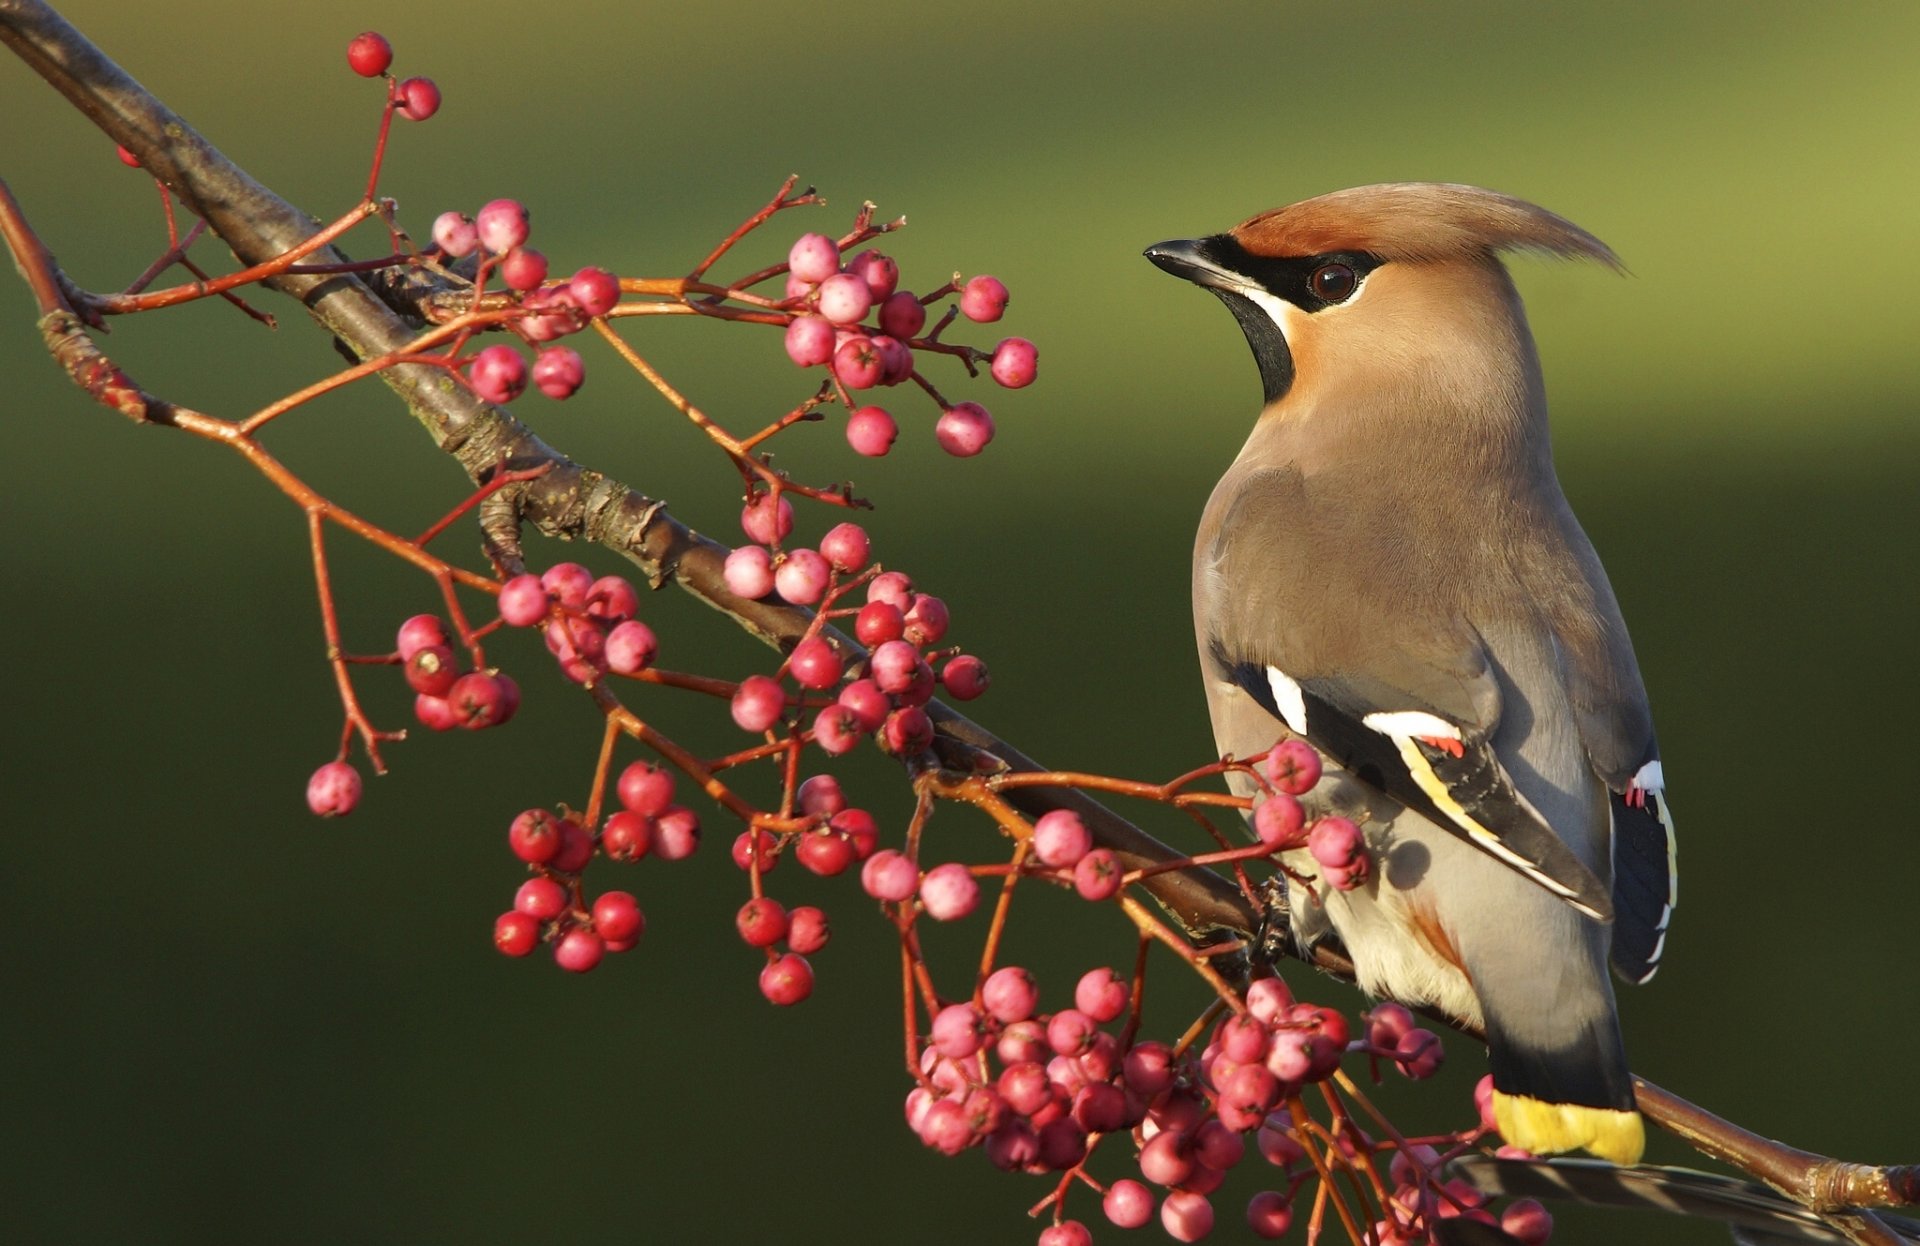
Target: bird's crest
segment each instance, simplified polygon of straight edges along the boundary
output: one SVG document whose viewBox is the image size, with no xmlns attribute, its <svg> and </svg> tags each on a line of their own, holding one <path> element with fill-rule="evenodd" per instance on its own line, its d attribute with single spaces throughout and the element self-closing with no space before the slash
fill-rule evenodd
<svg viewBox="0 0 1920 1246">
<path fill-rule="evenodd" d="M 1255 255 L 1282 257 L 1363 251 L 1387 260 L 1427 262 L 1490 257 L 1507 250 L 1527 250 L 1570 258 L 1590 258 L 1617 270 L 1623 267 L 1613 251 L 1593 235 L 1552 212 L 1511 196 L 1467 185 L 1411 182 L 1371 185 L 1338 191 L 1258 215 L 1231 230 L 1233 238 Z"/>
</svg>

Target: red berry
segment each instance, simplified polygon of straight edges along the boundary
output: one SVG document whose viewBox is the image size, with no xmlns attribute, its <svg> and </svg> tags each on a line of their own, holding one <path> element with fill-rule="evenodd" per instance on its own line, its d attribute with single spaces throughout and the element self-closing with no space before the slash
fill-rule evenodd
<svg viewBox="0 0 1920 1246">
<path fill-rule="evenodd" d="M 844 574 L 856 573 L 867 565 L 870 555 L 870 543 L 866 532 L 858 525 L 851 522 L 843 522 L 828 530 L 820 541 L 820 551 L 833 569 Z"/>
<path fill-rule="evenodd" d="M 871 339 L 864 336 L 856 336 L 841 344 L 833 355 L 833 373 L 848 389 L 863 390 L 879 385 L 886 374 L 885 362 Z"/>
<path fill-rule="evenodd" d="M 763 545 L 774 545 L 785 539 L 793 530 L 794 514 L 791 502 L 783 495 L 777 497 L 771 492 L 757 494 L 744 506 L 741 518 L 742 529 L 750 539 Z"/>
<path fill-rule="evenodd" d="M 496 920 L 494 931 L 494 940 L 496 948 L 505 955 L 513 957 L 524 957 L 532 951 L 539 941 L 540 929 L 539 920 L 515 909 L 501 915 Z"/>
<path fill-rule="evenodd" d="M 768 873 L 777 867 L 780 859 L 776 852 L 778 841 L 773 835 L 765 832 L 749 829 L 736 836 L 732 845 L 730 855 L 737 868 L 744 872 L 754 869 L 756 862 L 761 873 Z"/>
<path fill-rule="evenodd" d="M 563 819 L 560 825 L 560 848 L 549 864 L 552 869 L 566 873 L 577 873 L 586 867 L 591 859 L 595 847 L 592 835 L 578 822 L 572 819 Z"/>
<path fill-rule="evenodd" d="M 873 854 L 878 842 L 878 831 L 877 824 L 871 814 L 860 808 L 849 808 L 832 816 L 829 824 L 831 828 L 845 836 L 855 852 L 857 859 L 864 861 Z"/>
<path fill-rule="evenodd" d="M 786 937 L 789 927 L 789 918 L 783 906 L 769 897 L 759 897 L 749 900 L 739 911 L 736 918 L 736 926 L 743 940 L 751 946 L 764 948 L 769 947 Z"/>
<path fill-rule="evenodd" d="M 448 638 L 441 620 L 436 615 L 422 614 L 407 618 L 398 630 L 396 648 L 402 661 L 408 660 L 420 649 L 433 645 L 448 645 Z"/>
<path fill-rule="evenodd" d="M 1423 1080 L 1437 1072 L 1444 1061 L 1444 1047 L 1438 1036 L 1430 1030 L 1422 1028 L 1412 1030 L 1402 1036 L 1396 1045 L 1395 1064 L 1402 1074 L 1413 1080 Z"/>
<path fill-rule="evenodd" d="M 1034 854 L 1042 863 L 1055 868 L 1075 867 L 1093 849 L 1092 836 L 1076 812 L 1057 808 L 1044 814 L 1035 822 L 1032 841 Z"/>
<path fill-rule="evenodd" d="M 1253 824 L 1256 835 L 1263 844 L 1272 849 L 1277 849 L 1296 845 L 1304 826 L 1305 814 L 1300 802 L 1294 797 L 1283 792 L 1275 792 L 1265 798 L 1254 811 Z"/>
<path fill-rule="evenodd" d="M 775 589 L 789 602 L 798 605 L 813 605 L 820 601 L 827 589 L 832 573 L 828 561 L 815 550 L 802 548 L 789 551 L 774 570 Z"/>
<path fill-rule="evenodd" d="M 964 865 L 952 862 L 933 867 L 920 881 L 919 892 L 923 907 L 929 916 L 940 921 L 956 920 L 971 914 L 978 905 L 980 890 L 978 882 Z"/>
<path fill-rule="evenodd" d="M 913 895 L 918 885 L 918 872 L 912 861 L 897 851 L 889 849 L 874 853 L 863 865 L 861 876 L 862 888 L 873 898 L 885 901 L 904 901 Z"/>
<path fill-rule="evenodd" d="M 876 251 L 862 251 L 845 262 L 846 271 L 861 278 L 867 285 L 874 300 L 883 302 L 893 294 L 899 275 L 898 265 L 892 258 Z"/>
<path fill-rule="evenodd" d="M 1316 750 L 1300 739 L 1290 738 L 1275 745 L 1267 757 L 1265 769 L 1268 778 L 1281 792 L 1294 796 L 1304 795 L 1318 783 L 1322 772 L 1321 758 Z"/>
<path fill-rule="evenodd" d="M 552 920 L 565 910 L 567 899 L 566 889 L 550 878 L 537 877 L 528 880 L 517 890 L 514 903 L 516 910 L 530 917 L 543 921 Z"/>
<path fill-rule="evenodd" d="M 664 860 L 679 860 L 690 856 L 697 850 L 700 840 L 700 828 L 697 815 L 683 806 L 671 806 L 657 817 L 655 824 L 655 852 Z"/>
<path fill-rule="evenodd" d="M 1401 1004 L 1386 1002 L 1376 1006 L 1366 1016 L 1366 1036 L 1368 1044 L 1392 1050 L 1402 1038 L 1417 1027 L 1412 1013 Z"/>
<path fill-rule="evenodd" d="M 403 671 L 407 684 L 417 693 L 444 698 L 462 673 L 451 649 L 445 646 L 435 645 L 417 650 L 406 662 Z"/>
<path fill-rule="evenodd" d="M 870 659 L 870 674 L 882 691 L 892 695 L 904 693 L 912 687 L 916 678 L 916 670 L 924 661 L 914 646 L 904 640 L 890 640 L 875 646 Z M 856 619 L 856 633 L 859 625 Z"/>
<path fill-rule="evenodd" d="M 498 602 L 500 616 L 509 626 L 522 627 L 532 626 L 546 619 L 551 600 L 539 576 L 523 574 L 510 579 L 501 586 Z"/>
<path fill-rule="evenodd" d="M 448 691 L 446 699 L 459 725 L 469 729 L 482 729 L 503 723 L 512 716 L 509 700 L 517 707 L 517 692 L 510 693 L 501 678 L 482 672 L 471 672 L 458 678 Z"/>
<path fill-rule="evenodd" d="M 729 591 L 742 598 L 757 600 L 773 592 L 774 580 L 770 555 L 765 547 L 757 544 L 742 546 L 731 551 L 726 558 L 723 567 L 723 577 Z"/>
<path fill-rule="evenodd" d="M 836 334 L 832 323 L 817 315 L 801 315 L 795 317 L 787 326 L 784 339 L 785 350 L 791 360 L 798 366 L 809 367 L 825 364 L 834 358 L 836 351 Z"/>
<path fill-rule="evenodd" d="M 431 79 L 424 77 L 413 77 L 401 82 L 397 89 L 398 111 L 412 121 L 424 121 L 435 115 L 441 106 L 442 96 L 439 88 Z"/>
<path fill-rule="evenodd" d="M 962 289 L 959 304 L 962 315 L 977 323 L 989 323 L 1000 319 L 1009 301 L 1008 291 L 1004 284 L 992 276 L 982 275 L 970 279 Z"/>
<path fill-rule="evenodd" d="M 607 942 L 624 942 L 638 937 L 645 930 L 644 916 L 633 896 L 627 892 L 615 890 L 604 893 L 594 900 L 591 911 L 595 930 Z"/>
<path fill-rule="evenodd" d="M 581 927 L 576 927 L 567 931 L 555 945 L 554 953 L 555 961 L 561 968 L 570 972 L 585 973 L 596 967 L 603 958 L 607 945 L 600 935 Z"/>
<path fill-rule="evenodd" d="M 1006 388 L 1021 388 L 1031 384 L 1035 378 L 1037 369 L 1037 351 L 1033 343 L 1023 338 L 1008 338 L 999 343 L 993 353 L 990 369 L 993 379 Z"/>
<path fill-rule="evenodd" d="M 850 683 L 840 691 L 837 702 L 852 714 L 859 729 L 868 732 L 877 731 L 883 724 L 891 709 L 887 696 L 871 678 L 863 678 Z"/>
<path fill-rule="evenodd" d="M 536 250 L 522 246 L 513 248 L 501 260 L 498 270 L 504 283 L 509 289 L 523 293 L 539 287 L 547 278 L 548 264 L 544 254 Z"/>
<path fill-rule="evenodd" d="M 847 808 L 845 794 L 838 779 L 830 774 L 816 774 L 798 784 L 795 795 L 796 805 L 802 814 L 830 817 Z"/>
<path fill-rule="evenodd" d="M 793 951 L 808 956 L 823 948 L 829 942 L 831 933 L 826 916 L 822 910 L 813 906 L 799 906 L 789 911 L 788 946 Z"/>
<path fill-rule="evenodd" d="M 533 384 L 546 396 L 556 400 L 564 400 L 577 391 L 584 382 L 584 363 L 577 351 L 564 347 L 550 347 L 538 352 L 532 371 Z"/>
<path fill-rule="evenodd" d="M 785 695 L 778 683 L 766 675 L 752 675 L 739 685 L 731 701 L 731 711 L 734 721 L 744 730 L 757 733 L 770 730 L 780 719 L 785 707 Z"/>
<path fill-rule="evenodd" d="M 836 702 L 821 709 L 813 722 L 812 733 L 815 743 L 830 756 L 841 756 L 856 747 L 863 732 L 857 717 L 851 710 Z"/>
<path fill-rule="evenodd" d="M 908 706 L 894 711 L 882 725 L 879 736 L 882 747 L 895 756 L 905 758 L 917 756 L 931 746 L 935 734 L 931 721 L 923 710 L 916 706 Z"/>
<path fill-rule="evenodd" d="M 560 820 L 546 810 L 532 809 L 519 814 L 509 826 L 509 847 L 516 857 L 530 864 L 544 864 L 551 861 L 560 850 L 562 841 Z"/>
<path fill-rule="evenodd" d="M 795 680 L 802 688 L 819 691 L 831 688 L 839 679 L 843 669 L 842 659 L 831 643 L 818 636 L 804 638 L 789 657 L 788 670 Z"/>
<path fill-rule="evenodd" d="M 602 317 L 618 303 L 621 292 L 617 278 L 605 269 L 591 266 L 580 269 L 569 281 L 568 290 L 587 317 Z"/>
<path fill-rule="evenodd" d="M 1124 872 L 1115 855 L 1110 849 L 1100 848 L 1088 852 L 1074 867 L 1074 887 L 1082 898 L 1092 901 L 1108 899 L 1119 892 Z"/>
<path fill-rule="evenodd" d="M 527 378 L 525 361 L 513 347 L 501 343 L 482 348 L 469 366 L 468 376 L 471 386 L 480 397 L 491 403 L 507 403 L 518 397 L 524 390 Z"/>
<path fill-rule="evenodd" d="M 867 596 L 868 602 L 883 602 L 893 606 L 904 614 L 911 606 L 913 597 L 913 586 L 910 577 L 900 572 L 882 572 L 869 582 Z"/>
<path fill-rule="evenodd" d="M 567 611 L 578 613 L 586 610 L 590 593 L 595 582 L 592 572 L 578 563 L 564 562 L 553 565 L 542 574 L 541 581 L 548 593 Z"/>
<path fill-rule="evenodd" d="M 810 965 L 803 956 L 790 951 L 769 963 L 760 973 L 759 984 L 762 994 L 772 1003 L 778 1006 L 789 1006 L 801 1002 L 810 995 L 813 987 L 813 975 Z"/>
<path fill-rule="evenodd" d="M 1126 1010 L 1130 996 L 1129 984 L 1110 968 L 1102 967 L 1090 971 L 1082 976 L 1075 988 L 1075 1008 L 1097 1022 L 1104 1023 L 1114 1020 Z"/>
<path fill-rule="evenodd" d="M 796 279 L 817 285 L 836 273 L 840 266 L 840 252 L 836 242 L 824 234 L 808 233 L 801 236 L 790 249 L 788 260 L 789 270 Z"/>
<path fill-rule="evenodd" d="M 909 379 L 914 369 L 914 359 L 911 349 L 904 343 L 889 336 L 881 335 L 871 338 L 873 348 L 879 357 L 882 370 L 880 384 L 886 386 L 897 385 Z"/>
<path fill-rule="evenodd" d="M 950 613 L 942 600 L 929 594 L 920 593 L 915 595 L 904 617 L 904 638 L 916 646 L 924 647 L 937 644 L 945 635 L 950 623 Z"/>
<path fill-rule="evenodd" d="M 360 76 L 371 78 L 383 75 L 392 63 L 393 53 L 389 41 L 382 35 L 370 31 L 359 34 L 349 42 L 347 57 L 351 70 Z"/>
<path fill-rule="evenodd" d="M 890 295 L 883 300 L 879 316 L 879 324 L 885 334 L 904 343 L 918 336 L 925 324 L 927 314 L 924 307 L 910 292 L 900 291 Z"/>
<path fill-rule="evenodd" d="M 795 843 L 795 854 L 802 867 L 817 876 L 832 877 L 844 872 L 855 860 L 854 849 L 844 836 L 828 830 L 802 832 Z"/>
<path fill-rule="evenodd" d="M 956 457 L 971 457 L 981 452 L 994 436 L 995 428 L 990 414 L 979 404 L 968 401 L 959 403 L 943 412 L 937 421 L 935 431 L 936 440 L 943 450 Z"/>
<path fill-rule="evenodd" d="M 610 669 L 623 675 L 632 675 L 651 666 L 657 651 L 657 639 L 651 628 L 639 621 L 630 619 L 616 625 L 608 634 L 605 645 L 605 659 Z"/>
<path fill-rule="evenodd" d="M 817 304 L 820 314 L 835 325 L 850 325 L 859 322 L 868 314 L 874 301 L 872 291 L 860 277 L 847 273 L 837 273 L 820 281 Z"/>
<path fill-rule="evenodd" d="M 307 787 L 307 802 L 312 812 L 323 817 L 341 816 L 352 812 L 360 801 L 363 789 L 363 782 L 355 767 L 344 761 L 335 761 L 320 766 L 310 778 Z"/>
<path fill-rule="evenodd" d="M 886 602 L 871 601 L 861 608 L 855 619 L 854 629 L 856 637 L 863 645 L 874 648 L 902 638 L 905 628 L 904 615 L 898 608 Z"/>
<path fill-rule="evenodd" d="M 1291 1225 L 1292 1217 L 1291 1203 L 1286 1196 L 1276 1191 L 1263 1191 L 1254 1195 L 1247 1204 L 1246 1216 L 1249 1227 L 1259 1237 L 1272 1240 L 1282 1237 Z"/>
<path fill-rule="evenodd" d="M 1123 1058 L 1122 1071 L 1127 1088 L 1145 1097 L 1151 1098 L 1158 1095 L 1173 1084 L 1175 1062 L 1171 1049 L 1162 1043 L 1149 1041 L 1136 1044 Z"/>
<path fill-rule="evenodd" d="M 672 774 L 650 763 L 637 761 L 625 768 L 618 777 L 616 789 L 619 800 L 626 809 L 647 816 L 657 816 L 665 812 L 672 802 L 675 783 Z"/>
<path fill-rule="evenodd" d="M 460 724 L 451 704 L 443 698 L 420 695 L 415 698 L 415 717 L 424 725 L 437 732 L 452 730 Z"/>
<path fill-rule="evenodd" d="M 494 255 L 502 255 L 525 243 L 530 231 L 529 213 L 523 204 L 511 199 L 496 199 L 483 206 L 475 216 L 475 225 L 481 244 Z"/>
<path fill-rule="evenodd" d="M 969 701 L 978 697 L 986 691 L 990 683 L 987 667 L 981 659 L 975 656 L 963 654 L 950 659 L 943 667 L 940 674 L 941 683 L 952 697 L 961 701 Z"/>
<path fill-rule="evenodd" d="M 1523 1246 L 1540 1246 L 1552 1235 L 1553 1217 L 1542 1204 L 1532 1198 L 1523 1198 L 1510 1203 L 1499 1219 L 1501 1229 L 1521 1242 Z"/>
<path fill-rule="evenodd" d="M 1036 1246 L 1092 1246 L 1094 1236 L 1080 1221 L 1066 1220 L 1042 1230 Z"/>
<path fill-rule="evenodd" d="M 620 810 L 609 816 L 601 831 L 600 850 L 611 860 L 630 862 L 644 857 L 652 847 L 654 832 L 653 820 L 646 815 L 627 810 Z"/>
</svg>

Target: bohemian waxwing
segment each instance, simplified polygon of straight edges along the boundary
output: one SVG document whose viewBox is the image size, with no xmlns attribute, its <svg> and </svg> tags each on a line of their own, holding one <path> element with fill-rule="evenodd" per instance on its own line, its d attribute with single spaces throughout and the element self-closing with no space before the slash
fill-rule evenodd
<svg viewBox="0 0 1920 1246">
<path fill-rule="evenodd" d="M 1532 1152 L 1583 1149 L 1622 1164 L 1638 1162 L 1644 1140 L 1606 968 L 1636 983 L 1654 974 L 1675 900 L 1673 842 L 1649 707 L 1625 627 L 1602 567 L 1564 497 L 1553 468 L 1540 366 L 1520 300 L 1498 254 L 1513 248 L 1619 264 L 1606 245 L 1561 217 L 1505 195 L 1466 186 L 1410 183 L 1351 188 L 1257 216 L 1225 233 L 1149 247 L 1152 262 L 1217 294 L 1238 320 L 1258 363 L 1265 404 L 1244 447 L 1209 499 L 1196 540 L 1193 580 L 1196 631 L 1216 742 L 1223 755 L 1247 757 L 1297 735 L 1321 752 L 1326 770 L 1308 805 L 1359 822 L 1375 867 L 1359 888 L 1329 887 L 1307 852 L 1289 854 L 1292 934 L 1303 946 L 1336 935 L 1369 993 L 1438 1009 L 1485 1029 L 1502 1135 Z"/>
</svg>

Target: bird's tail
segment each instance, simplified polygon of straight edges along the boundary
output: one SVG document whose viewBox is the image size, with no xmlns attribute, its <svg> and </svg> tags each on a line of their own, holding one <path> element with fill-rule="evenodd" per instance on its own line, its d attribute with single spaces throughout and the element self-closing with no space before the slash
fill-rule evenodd
<svg viewBox="0 0 1920 1246">
<path fill-rule="evenodd" d="M 1509 1142 L 1534 1153 L 1547 1154 L 1579 1149 L 1620 1165 L 1636 1165 L 1644 1150 L 1644 1126 L 1636 1105 L 1623 1047 L 1611 1010 L 1600 1012 L 1576 1031 L 1553 1036 L 1560 1041 L 1544 1042 L 1544 1035 L 1519 1033 L 1501 1024 L 1495 1011 L 1489 1008 L 1487 1031 L 1494 1088 L 1492 1109 L 1501 1135 Z"/>
</svg>

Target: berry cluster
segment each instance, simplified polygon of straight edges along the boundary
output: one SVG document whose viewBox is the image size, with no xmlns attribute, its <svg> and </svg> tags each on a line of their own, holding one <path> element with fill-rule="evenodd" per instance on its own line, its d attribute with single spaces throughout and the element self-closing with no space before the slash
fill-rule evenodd
<svg viewBox="0 0 1920 1246">
<path fill-rule="evenodd" d="M 914 350 L 945 349 L 938 336 L 957 313 L 978 324 L 999 321 L 1009 300 L 1006 286 L 996 278 L 983 275 L 962 283 L 955 280 L 922 297 L 898 287 L 899 271 L 895 260 L 875 250 L 863 250 L 843 261 L 838 242 L 820 233 L 807 233 L 789 251 L 784 308 L 795 309 L 785 331 L 785 352 L 798 367 L 825 367 L 850 414 L 845 436 L 858 454 L 876 457 L 887 453 L 898 436 L 898 424 L 887 408 L 855 400 L 854 393 L 914 380 L 934 395 L 942 410 L 935 424 L 935 439 L 946 452 L 962 458 L 978 454 L 994 436 L 994 422 L 985 407 L 973 401 L 946 403 L 916 370 Z M 992 378 L 1007 388 L 1021 388 L 1036 377 L 1037 350 L 1026 338 L 1006 338 L 989 353 L 959 348 L 969 364 L 987 360 Z M 926 332 L 929 306 L 954 293 L 959 301 L 930 332 Z"/>
<path fill-rule="evenodd" d="M 1291 852 L 1303 847 L 1319 868 L 1319 879 L 1334 890 L 1349 891 L 1361 886 L 1370 874 L 1371 860 L 1361 829 L 1349 819 L 1335 815 L 1322 816 L 1309 824 L 1299 799 L 1319 782 L 1323 768 L 1318 752 L 1299 738 L 1284 738 L 1269 751 L 1259 771 L 1267 786 L 1262 800 L 1253 810 L 1253 828 L 1260 842 L 1275 853 Z"/>
<path fill-rule="evenodd" d="M 657 638 L 649 626 L 635 618 L 639 603 L 637 592 L 626 578 L 612 575 L 596 578 L 587 568 L 575 563 L 557 563 L 540 575 L 520 574 L 502 584 L 497 605 L 502 621 L 512 627 L 541 627 L 545 644 L 567 679 L 583 685 L 592 684 L 609 671 L 633 676 L 652 665 L 657 649 Z"/>
</svg>

